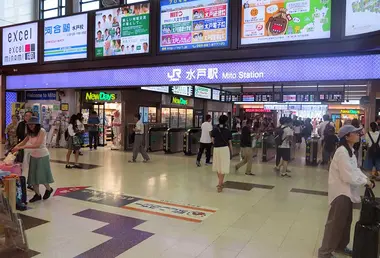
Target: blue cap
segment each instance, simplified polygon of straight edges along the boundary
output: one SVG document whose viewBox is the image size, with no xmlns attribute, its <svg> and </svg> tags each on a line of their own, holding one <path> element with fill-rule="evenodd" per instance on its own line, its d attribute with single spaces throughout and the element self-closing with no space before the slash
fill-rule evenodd
<svg viewBox="0 0 380 258">
<path fill-rule="evenodd" d="M 363 129 L 362 127 L 358 128 L 353 126 L 354 125 L 343 125 L 345 126 L 341 127 L 338 133 L 338 137 L 341 138 L 342 138 L 348 134 L 354 132 L 359 132 Z"/>
</svg>

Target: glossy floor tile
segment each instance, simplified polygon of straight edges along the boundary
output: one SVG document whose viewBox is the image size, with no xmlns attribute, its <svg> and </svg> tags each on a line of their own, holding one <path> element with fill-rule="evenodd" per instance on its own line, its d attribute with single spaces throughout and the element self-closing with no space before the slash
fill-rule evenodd
<svg viewBox="0 0 380 258">
<path fill-rule="evenodd" d="M 196 167 L 194 156 L 190 157 L 181 154 L 167 155 L 159 152 L 151 154 L 151 163 L 142 163 L 141 157 L 137 163 L 127 163 L 131 153 L 101 149 L 91 152 L 84 149 L 79 162 L 89 165 L 81 169 L 65 169 L 63 159 L 66 151 L 62 149 L 51 149 L 51 155 L 54 180 L 53 188 L 58 189 L 55 196 L 46 201 L 29 204 L 31 209 L 22 212 L 30 249 L 34 250 L 33 255 L 39 258 L 61 257 L 144 258 L 169 257 L 182 258 L 193 257 L 206 258 L 210 257 L 227 258 L 268 258 L 287 257 L 314 258 L 320 245 L 328 210 L 328 202 L 326 197 L 328 173 L 324 168 L 303 166 L 301 158 L 290 164 L 292 178 L 281 178 L 273 171 L 273 162 L 263 163 L 255 160 L 252 171 L 257 176 L 246 176 L 243 172 L 235 173 L 232 168 L 238 161 L 237 157 L 232 161 L 230 174 L 226 176 L 227 186 L 221 194 L 216 192 L 217 179 L 210 166 Z M 355 210 L 355 221 L 358 217 L 359 211 Z"/>
</svg>

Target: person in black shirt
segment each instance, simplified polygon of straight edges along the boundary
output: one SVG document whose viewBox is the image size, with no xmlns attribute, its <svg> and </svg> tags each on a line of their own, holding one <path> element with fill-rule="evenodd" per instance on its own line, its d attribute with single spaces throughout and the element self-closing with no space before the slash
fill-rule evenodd
<svg viewBox="0 0 380 258">
<path fill-rule="evenodd" d="M 223 190 L 224 178 L 225 174 L 229 174 L 230 170 L 230 163 L 232 147 L 232 134 L 227 125 L 228 118 L 225 114 L 219 117 L 219 124 L 213 129 L 211 133 L 212 141 L 214 146 L 213 159 L 213 164 L 212 171 L 217 172 L 218 178 L 218 184 L 217 189 L 219 193 Z"/>
<path fill-rule="evenodd" d="M 335 129 L 334 127 L 330 127 L 326 129 L 331 131 L 327 132 L 326 133 L 324 140 L 324 144 L 323 149 L 324 147 L 323 155 L 325 155 L 323 158 L 323 160 L 325 160 L 328 166 L 329 167 L 332 158 L 335 152 L 339 140 L 335 133 Z"/>
<path fill-rule="evenodd" d="M 236 172 L 243 166 L 247 163 L 245 175 L 253 175 L 255 174 L 251 172 L 252 166 L 253 156 L 252 139 L 251 135 L 252 123 L 249 119 L 246 124 L 242 129 L 240 140 L 240 145 L 243 158 L 241 162 L 240 162 L 235 166 Z"/>
</svg>

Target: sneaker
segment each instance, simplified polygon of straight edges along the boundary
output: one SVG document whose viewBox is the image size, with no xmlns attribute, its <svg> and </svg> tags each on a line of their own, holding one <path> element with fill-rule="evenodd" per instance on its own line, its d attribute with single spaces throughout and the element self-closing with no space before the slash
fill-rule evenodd
<svg viewBox="0 0 380 258">
<path fill-rule="evenodd" d="M 129 160 L 128 163 L 136 163 L 136 160 Z"/>
<path fill-rule="evenodd" d="M 66 165 L 65 168 L 68 169 L 72 169 L 72 166 L 68 165 Z"/>
<path fill-rule="evenodd" d="M 343 255 L 349 256 L 351 257 L 353 253 L 353 251 L 347 247 L 343 250 L 341 250 L 334 252 L 336 253 L 345 254 Z"/>
<path fill-rule="evenodd" d="M 205 165 L 212 165 L 212 162 L 206 162 Z"/>
<path fill-rule="evenodd" d="M 201 165 L 200 161 L 196 161 L 196 165 L 199 167 L 201 167 Z"/>
<path fill-rule="evenodd" d="M 150 159 L 145 159 L 144 158 L 143 163 L 146 163 L 150 161 Z"/>
<path fill-rule="evenodd" d="M 50 196 L 53 192 L 54 191 L 52 187 L 50 191 L 48 190 L 45 191 L 43 198 L 43 200 L 45 200 L 49 199 Z"/>
<path fill-rule="evenodd" d="M 33 198 L 28 201 L 31 203 L 42 200 L 42 196 L 40 195 L 35 194 Z"/>
<path fill-rule="evenodd" d="M 290 175 L 286 173 L 282 173 L 281 176 L 282 177 L 286 177 L 290 178 L 291 176 Z"/>
<path fill-rule="evenodd" d="M 83 156 L 84 154 L 81 152 L 79 152 L 79 156 Z"/>
</svg>

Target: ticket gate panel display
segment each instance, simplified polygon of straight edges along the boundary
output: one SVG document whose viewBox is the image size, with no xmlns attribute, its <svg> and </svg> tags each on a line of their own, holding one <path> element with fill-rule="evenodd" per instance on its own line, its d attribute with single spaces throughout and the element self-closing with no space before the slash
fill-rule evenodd
<svg viewBox="0 0 380 258">
<path fill-rule="evenodd" d="M 183 138 L 185 133 L 185 129 L 179 128 L 170 128 L 165 132 L 163 144 L 164 149 L 165 153 L 174 153 L 183 151 Z"/>
</svg>

